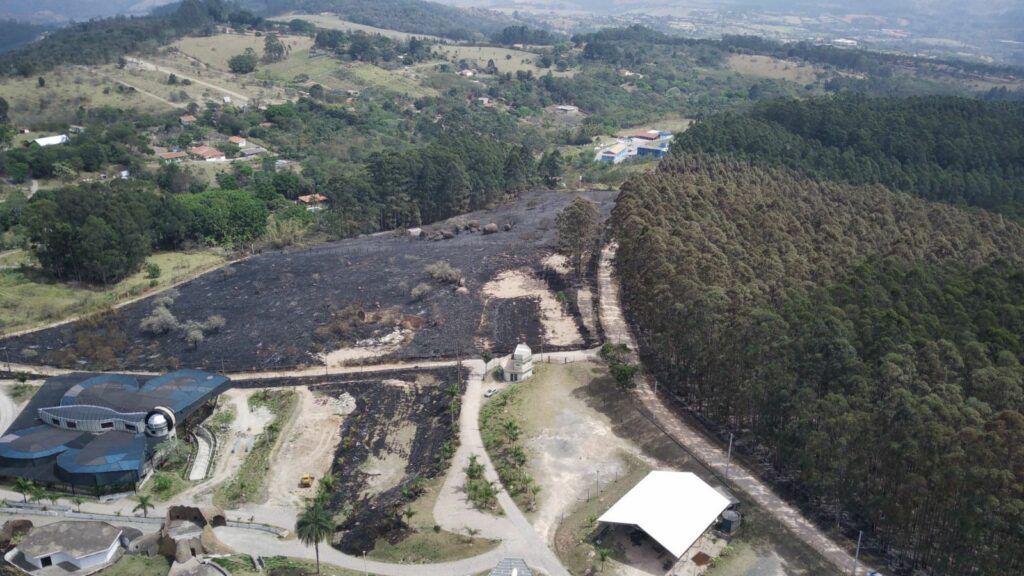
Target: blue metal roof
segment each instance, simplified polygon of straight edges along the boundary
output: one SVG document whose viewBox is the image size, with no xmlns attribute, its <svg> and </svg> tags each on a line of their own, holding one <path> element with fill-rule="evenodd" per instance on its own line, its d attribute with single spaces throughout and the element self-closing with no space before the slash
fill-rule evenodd
<svg viewBox="0 0 1024 576">
<path fill-rule="evenodd" d="M 146 456 L 146 442 L 143 434 L 131 434 L 120 432 L 112 432 L 98 436 L 82 448 L 69 449 L 57 457 L 57 466 L 70 474 L 97 474 L 124 471 L 136 471 L 141 476 Z"/>
</svg>

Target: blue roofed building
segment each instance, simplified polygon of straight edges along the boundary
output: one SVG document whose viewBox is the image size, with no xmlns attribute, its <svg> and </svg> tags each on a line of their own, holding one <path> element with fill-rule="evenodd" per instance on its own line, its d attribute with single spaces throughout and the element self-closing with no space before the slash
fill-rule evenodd
<svg viewBox="0 0 1024 576">
<path fill-rule="evenodd" d="M 136 376 L 117 374 L 74 374 L 52 378 L 36 393 L 31 402 L 0 439 L 0 476 L 11 478 L 28 478 L 40 484 L 73 492 L 83 491 L 99 494 L 133 489 L 152 469 L 159 444 L 180 434 L 185 435 L 191 426 L 205 418 L 212 410 L 216 397 L 230 386 L 229 378 L 196 370 L 180 370 L 140 382 Z"/>
</svg>

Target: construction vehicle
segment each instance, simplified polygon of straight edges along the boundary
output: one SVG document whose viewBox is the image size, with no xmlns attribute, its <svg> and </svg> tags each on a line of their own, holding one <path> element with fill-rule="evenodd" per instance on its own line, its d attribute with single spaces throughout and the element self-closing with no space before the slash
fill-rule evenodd
<svg viewBox="0 0 1024 576">
<path fill-rule="evenodd" d="M 308 488 L 312 486 L 314 478 L 312 474 L 306 473 L 301 477 L 300 482 L 300 487 L 304 488 Z"/>
</svg>

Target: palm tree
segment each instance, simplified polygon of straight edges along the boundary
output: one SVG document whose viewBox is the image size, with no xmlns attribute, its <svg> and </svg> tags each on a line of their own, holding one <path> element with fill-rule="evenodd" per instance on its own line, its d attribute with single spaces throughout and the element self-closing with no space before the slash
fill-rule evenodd
<svg viewBox="0 0 1024 576">
<path fill-rule="evenodd" d="M 468 542 L 472 545 L 474 537 L 479 534 L 480 530 L 472 527 L 466 526 L 464 529 L 468 537 Z"/>
<path fill-rule="evenodd" d="M 146 495 L 139 495 L 138 497 L 139 503 L 133 508 L 133 512 L 142 510 L 144 517 L 148 517 L 148 511 L 154 507 L 151 501 L 150 496 Z"/>
<path fill-rule="evenodd" d="M 33 502 L 37 502 L 46 498 L 48 492 L 42 487 L 33 485 L 29 492 L 28 499 Z"/>
<path fill-rule="evenodd" d="M 319 501 L 314 500 L 309 502 L 297 519 L 295 529 L 298 539 L 307 546 L 314 546 L 316 558 L 317 574 L 320 574 L 319 543 L 326 540 L 331 536 L 334 526 L 330 516 Z"/>
<path fill-rule="evenodd" d="M 333 474 L 326 474 L 320 479 L 319 486 L 319 491 L 316 498 L 320 499 L 325 505 L 336 489 L 337 479 Z"/>
<path fill-rule="evenodd" d="M 521 429 L 518 423 L 513 420 L 506 420 L 503 424 L 504 432 L 509 444 L 514 444 L 521 434 Z"/>
<path fill-rule="evenodd" d="M 77 509 L 76 511 L 81 514 L 81 506 L 85 501 L 83 497 L 79 496 L 75 496 L 72 498 L 72 502 L 76 505 Z"/>
<path fill-rule="evenodd" d="M 34 487 L 35 487 L 32 481 L 24 478 L 17 478 L 14 484 L 14 490 L 23 496 L 23 502 L 28 502 L 29 495 L 32 493 Z"/>
</svg>

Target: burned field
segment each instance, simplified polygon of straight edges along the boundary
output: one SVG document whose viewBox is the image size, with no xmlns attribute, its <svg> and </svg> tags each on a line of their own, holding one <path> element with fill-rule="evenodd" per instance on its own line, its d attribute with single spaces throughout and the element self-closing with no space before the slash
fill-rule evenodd
<svg viewBox="0 0 1024 576">
<path fill-rule="evenodd" d="M 337 481 L 329 506 L 337 522 L 333 544 L 346 553 L 357 555 L 373 549 L 376 541 L 382 537 L 395 544 L 411 532 L 401 513 L 420 493 L 426 480 L 446 473 L 457 444 L 458 399 L 464 391 L 465 371 L 461 374 L 454 367 L 442 369 L 394 371 L 383 377 L 379 374 L 369 377 L 286 378 L 252 381 L 235 381 L 237 387 L 256 387 L 308 385 L 311 390 L 339 399 L 355 399 L 356 408 L 342 422 L 341 437 L 330 469 Z M 296 480 L 302 471 L 295 470 Z"/>
<path fill-rule="evenodd" d="M 526 194 L 514 202 L 491 211 L 470 214 L 424 228 L 418 237 L 402 230 L 335 242 L 307 249 L 262 254 L 199 277 L 170 291 L 98 316 L 0 341 L 0 350 L 14 362 L 98 369 L 162 370 L 182 366 L 222 371 L 260 370 L 328 364 L 351 364 L 477 355 L 485 347 L 499 354 L 508 353 L 522 339 L 536 349 L 550 350 L 596 344 L 596 335 L 588 334 L 571 299 L 565 306 L 580 335 L 571 346 L 550 343 L 543 301 L 531 294 L 503 298 L 485 295 L 481 289 L 504 271 L 521 270 L 544 283 L 553 295 L 568 287 L 566 280 L 544 268 L 540 261 L 554 251 L 557 240 L 555 214 L 575 196 L 569 193 L 539 192 Z M 590 192 L 583 194 L 596 202 L 606 217 L 614 200 L 613 192 Z"/>
</svg>

